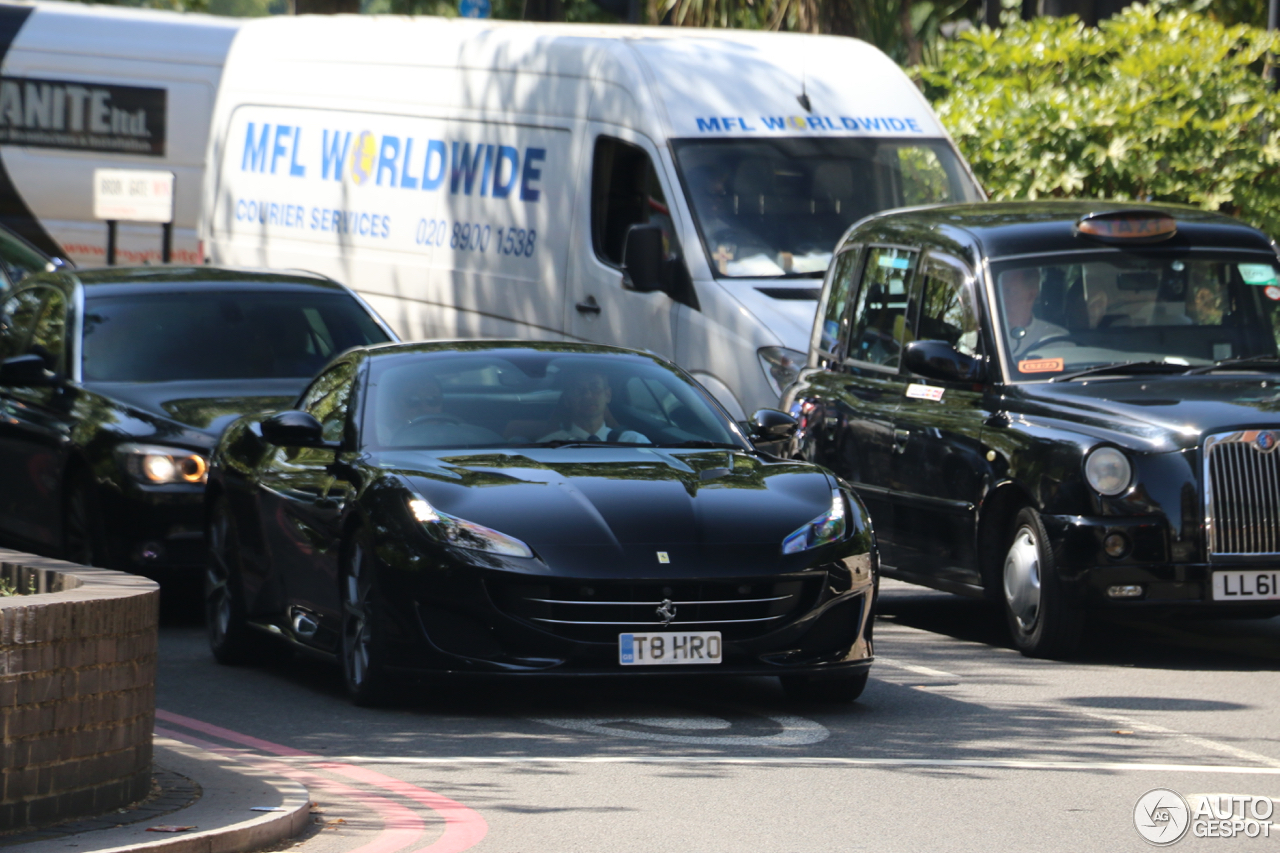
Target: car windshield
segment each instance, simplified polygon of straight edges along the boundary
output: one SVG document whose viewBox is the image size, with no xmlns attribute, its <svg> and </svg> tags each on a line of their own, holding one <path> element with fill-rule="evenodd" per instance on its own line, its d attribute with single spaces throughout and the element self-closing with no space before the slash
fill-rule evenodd
<svg viewBox="0 0 1280 853">
<path fill-rule="evenodd" d="M 749 447 L 708 395 L 679 370 L 655 359 L 640 355 L 513 349 L 471 353 L 454 351 L 396 355 L 373 359 L 362 425 L 363 444 L 374 449 L 397 448 L 438 449 L 536 445 L 554 447 L 605 444 L 637 445 Z"/>
<path fill-rule="evenodd" d="M 847 138 L 789 138 L 762 140 L 685 140 L 675 142 L 676 156 L 703 243 L 716 275 L 723 277 L 766 277 L 805 276 L 820 277 L 830 263 L 834 246 L 850 225 L 866 216 L 889 208 L 938 203 L 977 201 L 981 195 L 951 147 L 942 141 Z"/>
<path fill-rule="evenodd" d="M 341 292 L 228 290 L 87 296 L 85 306 L 82 373 L 85 381 L 128 382 L 311 377 L 335 355 L 351 347 L 388 341 L 388 337 L 356 300 Z"/>
<path fill-rule="evenodd" d="M 1000 328 L 1014 379 L 1039 380 L 1103 365 L 1130 362 L 1154 362 L 1177 366 L 1199 366 L 1229 359 L 1275 356 L 1280 328 L 1280 269 L 1269 255 L 1188 253 L 1150 250 L 1083 253 L 1020 259 L 991 265 L 1000 317 Z"/>
</svg>

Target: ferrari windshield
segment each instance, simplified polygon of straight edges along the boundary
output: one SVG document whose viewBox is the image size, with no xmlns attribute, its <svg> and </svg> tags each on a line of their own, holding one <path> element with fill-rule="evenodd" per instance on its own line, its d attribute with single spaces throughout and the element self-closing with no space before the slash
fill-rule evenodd
<svg viewBox="0 0 1280 853">
<path fill-rule="evenodd" d="M 862 217 L 890 208 L 937 203 L 979 201 L 982 195 L 951 147 L 942 140 L 843 138 L 684 140 L 675 142 L 676 156 L 701 238 L 715 274 L 724 277 L 781 277 L 789 275 L 821 277 L 829 264 L 834 246 L 848 227 Z"/>
<path fill-rule="evenodd" d="M 551 447 L 586 444 L 749 447 L 726 417 L 699 387 L 671 365 L 640 355 L 542 351 L 513 348 L 473 352 L 448 351 L 390 355 L 373 359 L 363 419 L 363 442 L 367 447 L 435 449 L 538 445 Z"/>
<path fill-rule="evenodd" d="M 1026 258 L 992 265 L 1002 335 L 1013 378 L 1042 379 L 1089 368 L 1127 362 L 1149 362 L 1192 367 L 1232 359 L 1276 356 L 1280 321 L 1280 272 L 1273 257 L 1265 255 L 1116 251 Z"/>
</svg>

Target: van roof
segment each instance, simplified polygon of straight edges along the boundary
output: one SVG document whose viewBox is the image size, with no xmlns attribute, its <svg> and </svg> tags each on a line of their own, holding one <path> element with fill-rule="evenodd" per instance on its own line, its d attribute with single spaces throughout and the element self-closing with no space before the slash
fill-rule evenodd
<svg viewBox="0 0 1280 853">
<path fill-rule="evenodd" d="M 265 96 L 264 88 L 297 101 L 298 88 L 325 93 L 315 106 L 332 104 L 335 98 L 353 98 L 362 103 L 433 105 L 514 113 L 534 82 L 514 78 L 576 78 L 582 87 L 566 97 L 528 97 L 532 112 L 635 124 L 620 118 L 653 110 L 670 137 L 846 136 L 945 137 L 923 96 L 897 65 L 872 45 L 846 37 L 752 31 L 615 25 L 563 24 L 374 15 L 370 16 L 307 16 L 247 21 L 235 41 L 224 79 L 234 87 Z M 413 85 L 409 79 L 427 69 L 455 75 L 456 86 Z M 352 65 L 377 69 L 378 85 L 371 91 L 369 74 L 351 75 Z M 467 71 L 498 72 L 493 77 L 468 79 Z"/>
<path fill-rule="evenodd" d="M 49 0 L 5 0 L 5 5 L 30 8 L 34 11 L 24 24 L 13 45 L 15 49 L 70 54 L 81 57 L 106 56 L 131 60 L 171 62 L 193 65 L 222 66 L 233 38 L 244 20 L 209 15 Z"/>
</svg>

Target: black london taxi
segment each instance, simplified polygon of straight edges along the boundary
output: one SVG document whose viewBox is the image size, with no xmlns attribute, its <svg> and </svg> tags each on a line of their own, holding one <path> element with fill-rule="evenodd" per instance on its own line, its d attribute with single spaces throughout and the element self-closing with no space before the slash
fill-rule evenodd
<svg viewBox="0 0 1280 853">
<path fill-rule="evenodd" d="M 372 310 L 343 285 L 311 274 L 172 267 L 146 267 L 36 273 L 0 297 L 0 537 L 6 544 L 83 563 L 143 573 L 164 581 L 200 580 L 205 560 L 203 499 L 209 454 L 224 426 L 244 413 L 278 409 L 292 401 L 330 358 L 351 347 L 396 339 Z"/>
<path fill-rule="evenodd" d="M 802 422 L 790 453 L 828 466 L 855 486 L 875 524 L 884 576 L 1001 602 L 1017 647 L 1030 656 L 1066 656 L 1078 645 L 1087 611 L 1098 608 L 1194 611 L 1208 615 L 1268 616 L 1280 613 L 1280 272 L 1275 244 L 1262 233 L 1223 215 L 1177 206 L 1061 201 L 944 206 L 889 212 L 863 220 L 845 233 L 825 282 L 805 371 L 784 394 L 783 406 Z"/>
</svg>

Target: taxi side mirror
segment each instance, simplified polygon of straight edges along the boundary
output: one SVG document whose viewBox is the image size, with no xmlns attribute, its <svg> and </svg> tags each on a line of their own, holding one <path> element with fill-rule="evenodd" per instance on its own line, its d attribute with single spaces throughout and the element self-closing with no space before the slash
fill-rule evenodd
<svg viewBox="0 0 1280 853">
<path fill-rule="evenodd" d="M 911 372 L 927 378 L 950 381 L 980 382 L 985 377 L 984 361 L 959 352 L 954 346 L 944 341 L 934 340 L 925 340 L 909 343 L 903 357 L 903 364 Z"/>
<path fill-rule="evenodd" d="M 0 386 L 13 387 L 46 387 L 58 384 L 58 377 L 49 370 L 45 357 L 38 353 L 30 353 L 6 359 L 0 364 Z"/>
</svg>

